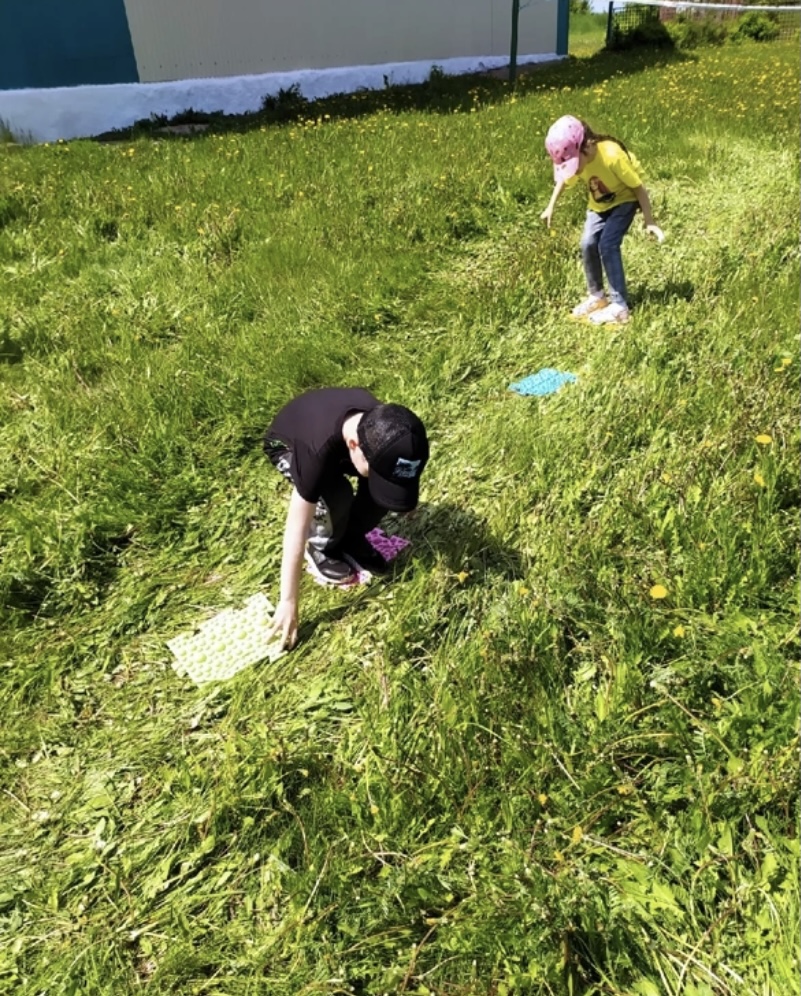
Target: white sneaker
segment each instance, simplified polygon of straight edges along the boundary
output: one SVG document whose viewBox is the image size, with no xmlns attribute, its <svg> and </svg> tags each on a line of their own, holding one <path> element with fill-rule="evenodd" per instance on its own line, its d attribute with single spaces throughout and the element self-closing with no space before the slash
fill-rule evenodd
<svg viewBox="0 0 801 996">
<path fill-rule="evenodd" d="M 630 317 L 629 310 L 624 306 L 616 303 L 612 303 L 600 310 L 595 311 L 588 317 L 592 323 L 597 325 L 608 324 L 624 324 L 628 322 Z"/>
<path fill-rule="evenodd" d="M 599 295 L 591 295 L 571 310 L 571 317 L 578 318 L 585 318 L 597 311 L 606 307 L 608 302 L 604 294 Z"/>
</svg>

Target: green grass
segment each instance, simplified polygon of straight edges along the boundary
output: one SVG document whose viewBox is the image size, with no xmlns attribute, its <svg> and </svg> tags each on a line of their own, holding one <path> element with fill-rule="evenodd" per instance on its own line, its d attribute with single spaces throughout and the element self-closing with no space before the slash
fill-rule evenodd
<svg viewBox="0 0 801 996">
<path fill-rule="evenodd" d="M 606 38 L 607 18 L 607 13 L 571 13 L 569 25 L 569 55 L 576 57 L 586 57 L 598 53 L 604 46 Z"/>
<path fill-rule="evenodd" d="M 497 80 L 433 80 L 429 86 L 331 99 L 304 109 L 287 97 L 260 118 L 215 121 L 211 132 L 186 140 L 149 137 L 17 149 L 0 157 L 0 465 L 3 724 L 0 745 L 0 990 L 17 994 L 320 994 L 789 996 L 798 990 L 797 663 L 798 420 L 798 57 L 794 44 L 733 46 L 692 56 L 600 55 L 529 74 L 513 92 Z M 420 412 L 430 429 L 432 451 L 420 510 L 401 526 L 414 552 L 396 580 L 342 595 L 304 583 L 300 648 L 273 665 L 251 668 L 223 686 L 195 690 L 172 673 L 165 639 L 259 589 L 276 598 L 286 488 L 260 453 L 260 436 L 277 407 L 303 388 L 358 383 Z M 552 183 L 542 139 L 551 120 L 569 111 L 625 138 L 641 159 L 666 243 L 658 248 L 636 226 L 623 248 L 635 311 L 629 327 L 599 331 L 564 319 L 583 289 L 577 249 L 584 202 L 578 193 L 558 205 L 553 236 L 538 222 Z M 507 384 L 546 365 L 577 372 L 579 382 L 541 401 L 514 396 Z"/>
</svg>

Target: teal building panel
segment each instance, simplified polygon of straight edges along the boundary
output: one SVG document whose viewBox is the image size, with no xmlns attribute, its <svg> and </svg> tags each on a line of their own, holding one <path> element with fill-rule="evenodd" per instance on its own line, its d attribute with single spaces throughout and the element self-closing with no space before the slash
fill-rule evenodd
<svg viewBox="0 0 801 996">
<path fill-rule="evenodd" d="M 127 17 L 123 0 L 0 0 L 0 90 L 134 82 L 138 82 L 138 72 Z"/>
<path fill-rule="evenodd" d="M 557 27 L 556 54 L 564 56 L 568 54 L 569 14 L 569 0 L 558 0 L 557 17 Z"/>
</svg>

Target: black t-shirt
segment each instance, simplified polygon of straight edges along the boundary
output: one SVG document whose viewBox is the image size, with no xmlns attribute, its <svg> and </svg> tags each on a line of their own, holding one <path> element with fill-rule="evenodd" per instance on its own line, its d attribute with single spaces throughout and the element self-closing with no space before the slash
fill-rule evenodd
<svg viewBox="0 0 801 996">
<path fill-rule="evenodd" d="M 345 474 L 357 475 L 342 436 L 342 428 L 347 417 L 356 412 L 366 412 L 381 404 L 370 392 L 359 388 L 326 388 L 308 392 L 293 399 L 277 413 L 267 433 L 268 437 L 281 440 L 293 453 L 291 472 L 293 482 L 299 494 L 308 502 L 318 502 L 327 480 Z"/>
</svg>

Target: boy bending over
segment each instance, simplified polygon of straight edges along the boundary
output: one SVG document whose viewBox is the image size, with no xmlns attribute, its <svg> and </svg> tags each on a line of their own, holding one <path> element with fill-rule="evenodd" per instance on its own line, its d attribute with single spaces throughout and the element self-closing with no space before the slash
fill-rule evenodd
<svg viewBox="0 0 801 996">
<path fill-rule="evenodd" d="M 304 555 L 312 573 L 328 584 L 346 584 L 354 580 L 355 565 L 376 574 L 386 570 L 386 563 L 364 537 L 375 528 L 388 511 L 407 513 L 417 506 L 419 495 L 419 481 L 430 454 L 425 426 L 411 410 L 397 404 L 382 404 L 368 391 L 358 388 L 326 388 L 302 394 L 280 409 L 264 437 L 265 452 L 275 467 L 293 484 L 284 533 L 279 600 L 272 625 L 272 633 L 281 633 L 281 646 L 291 648 L 297 641 L 299 585 Z M 347 477 L 357 477 L 356 493 Z"/>
</svg>

